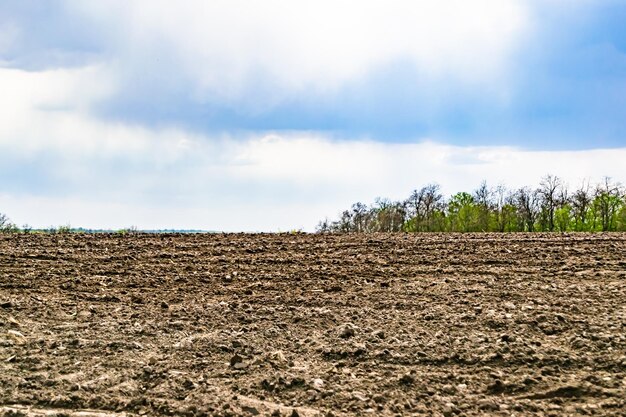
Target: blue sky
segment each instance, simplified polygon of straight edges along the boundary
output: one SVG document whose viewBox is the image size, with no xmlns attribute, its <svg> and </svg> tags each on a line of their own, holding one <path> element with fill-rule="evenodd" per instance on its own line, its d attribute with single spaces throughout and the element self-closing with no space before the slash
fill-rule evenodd
<svg viewBox="0 0 626 417">
<path fill-rule="evenodd" d="M 311 230 L 316 221 L 358 200 L 368 201 L 379 195 L 401 198 L 425 182 L 438 181 L 449 193 L 477 185 L 482 179 L 514 185 L 532 184 L 547 172 L 562 176 L 574 186 L 583 178 L 610 175 L 626 181 L 622 158 L 626 142 L 626 1 L 499 0 L 449 1 L 210 1 L 13 1 L 0 2 L 0 109 L 5 117 L 0 126 L 0 209 L 16 221 L 42 226 L 71 222 L 89 227 L 181 227 L 226 230 L 283 230 L 298 227 Z M 252 206 L 264 216 L 247 216 Z"/>
</svg>

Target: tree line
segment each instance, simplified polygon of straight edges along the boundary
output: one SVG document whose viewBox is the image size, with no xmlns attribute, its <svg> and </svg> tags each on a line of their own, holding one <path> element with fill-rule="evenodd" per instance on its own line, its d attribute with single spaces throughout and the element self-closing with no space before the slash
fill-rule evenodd
<svg viewBox="0 0 626 417">
<path fill-rule="evenodd" d="M 415 190 L 404 201 L 393 201 L 386 198 L 379 198 L 369 205 L 359 202 L 352 205 L 350 209 L 343 211 L 337 220 L 332 221 L 328 219 L 321 221 L 316 228 L 317 232 L 365 233 L 378 232 L 515 232 L 626 231 L 626 191 L 623 186 L 607 177 L 595 185 L 586 180 L 579 188 L 571 190 L 559 176 L 546 175 L 537 188 L 527 187 L 512 190 L 503 185 L 490 188 L 484 180 L 473 192 L 459 192 L 447 198 L 442 194 L 440 185 L 432 183 Z"/>
<path fill-rule="evenodd" d="M 108 233 L 129 234 L 133 234 L 138 232 L 137 228 L 133 226 L 126 228 L 114 230 L 90 229 L 79 227 L 73 227 L 69 224 L 57 226 L 52 226 L 41 229 L 35 229 L 27 223 L 20 227 L 13 223 L 6 214 L 0 213 L 0 233 L 11 234 L 21 233 L 25 234 L 34 233 L 62 234 L 75 233 Z M 156 232 L 154 231 L 146 231 L 149 232 Z"/>
</svg>

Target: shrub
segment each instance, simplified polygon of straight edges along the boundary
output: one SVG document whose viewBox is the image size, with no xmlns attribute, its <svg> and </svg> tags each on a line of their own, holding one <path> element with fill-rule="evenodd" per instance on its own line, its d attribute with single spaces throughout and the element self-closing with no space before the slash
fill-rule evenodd
<svg viewBox="0 0 626 417">
<path fill-rule="evenodd" d="M 67 234 L 72 232 L 72 228 L 70 224 L 66 224 L 68 225 L 62 225 L 57 228 L 56 229 L 56 233 L 61 234 Z"/>
<path fill-rule="evenodd" d="M 3 233 L 15 233 L 19 231 L 19 229 L 16 225 L 12 223 L 8 217 L 4 214 L 0 213 L 0 232 Z"/>
</svg>

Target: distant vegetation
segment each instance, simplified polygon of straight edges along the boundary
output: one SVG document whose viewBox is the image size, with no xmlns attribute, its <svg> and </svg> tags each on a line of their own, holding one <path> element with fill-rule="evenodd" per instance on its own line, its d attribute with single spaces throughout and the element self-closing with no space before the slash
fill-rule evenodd
<svg viewBox="0 0 626 417">
<path fill-rule="evenodd" d="M 19 228 L 16 225 L 12 223 L 8 217 L 4 214 L 0 213 L 0 232 L 5 233 L 19 232 Z"/>
<path fill-rule="evenodd" d="M 10 219 L 4 214 L 0 213 L 0 233 L 22 233 L 26 234 L 31 233 L 66 234 L 71 233 L 108 233 L 131 234 L 137 232 L 137 228 L 133 226 L 132 227 L 116 230 L 89 229 L 81 228 L 75 228 L 68 224 L 59 226 L 52 226 L 42 229 L 35 229 L 31 226 L 27 224 L 20 227 L 10 221 Z"/>
<path fill-rule="evenodd" d="M 10 221 L 7 215 L 0 213 L 0 233 L 25 233 L 23 234 L 34 233 L 61 234 L 78 233 L 96 234 L 101 233 L 116 233 L 122 235 L 128 235 L 140 233 L 216 233 L 203 230 L 175 229 L 138 230 L 135 226 L 120 229 L 91 229 L 80 227 L 73 227 L 69 224 L 57 226 L 52 226 L 41 229 L 36 229 L 27 224 L 20 227 Z"/>
<path fill-rule="evenodd" d="M 379 198 L 369 205 L 359 202 L 352 205 L 350 209 L 343 211 L 337 220 L 323 220 L 317 226 L 316 231 L 322 233 L 335 232 L 346 233 L 402 232 L 573 232 L 626 231 L 626 188 L 607 177 L 599 183 L 584 182 L 579 188 L 572 190 L 558 176 L 546 175 L 537 188 L 525 187 L 513 190 L 501 185 L 490 188 L 484 180 L 473 192 L 459 192 L 447 198 L 442 194 L 439 184 L 432 183 L 413 191 L 406 200 L 398 201 Z M 147 233 L 208 233 L 201 230 L 139 230 L 135 227 L 116 230 L 100 230 L 77 228 L 65 225 L 43 229 L 33 229 L 30 225 L 17 226 L 4 214 L 0 213 L 0 233 L 106 233 L 133 234 L 138 232 Z"/>
<path fill-rule="evenodd" d="M 331 221 L 327 219 L 317 225 L 317 232 L 367 233 L 372 232 L 486 232 L 585 231 L 626 231 L 626 194 L 623 186 L 606 177 L 603 182 L 593 185 L 586 182 L 578 189 L 570 190 L 558 176 L 548 175 L 543 178 L 538 188 L 524 187 L 513 191 L 501 185 L 491 189 L 485 181 L 473 192 L 459 192 L 446 199 L 437 184 L 430 184 L 413 191 L 406 200 L 396 201 L 380 198 L 370 205 L 355 202 L 349 210 L 345 210 L 337 220 Z"/>
</svg>

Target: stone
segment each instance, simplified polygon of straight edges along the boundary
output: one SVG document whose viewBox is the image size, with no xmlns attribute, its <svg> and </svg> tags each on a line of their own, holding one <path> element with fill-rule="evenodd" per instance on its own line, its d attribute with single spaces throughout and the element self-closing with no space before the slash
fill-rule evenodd
<svg viewBox="0 0 626 417">
<path fill-rule="evenodd" d="M 246 366 L 242 357 L 236 354 L 230 359 L 230 366 L 236 369 L 242 369 Z"/>
<path fill-rule="evenodd" d="M 364 394 L 358 391 L 353 391 L 352 394 L 352 398 L 353 398 L 360 401 L 365 402 L 369 401 L 369 398 Z"/>
<path fill-rule="evenodd" d="M 478 406 L 479 410 L 484 411 L 499 411 L 500 408 L 499 405 L 492 401 L 488 399 L 482 399 L 478 401 Z"/>
<path fill-rule="evenodd" d="M 386 398 L 382 395 L 378 394 L 371 398 L 378 404 L 382 404 L 386 402 Z"/>
<path fill-rule="evenodd" d="M 339 327 L 339 331 L 338 329 L 339 337 L 346 339 L 352 337 L 356 335 L 356 329 L 354 325 L 350 323 L 347 323 Z"/>
<path fill-rule="evenodd" d="M 406 373 L 399 378 L 399 382 L 402 384 L 407 385 L 412 385 L 415 381 L 415 376 L 411 373 Z"/>
<path fill-rule="evenodd" d="M 260 414 L 258 410 L 254 407 L 248 406 L 242 406 L 242 411 L 246 412 L 252 415 L 258 415 Z"/>
<path fill-rule="evenodd" d="M 445 384 L 441 389 L 443 393 L 447 394 L 452 395 L 456 393 L 456 391 L 455 387 L 450 384 Z"/>
<path fill-rule="evenodd" d="M 323 380 L 319 378 L 316 378 L 312 380 L 312 384 L 314 388 L 318 390 L 322 388 L 325 384 Z"/>
<path fill-rule="evenodd" d="M 516 309 L 516 305 L 514 303 L 510 302 L 505 302 L 503 305 L 506 310 L 514 310 Z"/>
<path fill-rule="evenodd" d="M 457 409 L 455 404 L 450 402 L 449 402 L 445 404 L 442 410 L 444 417 L 450 417 L 454 415 Z"/>
</svg>

